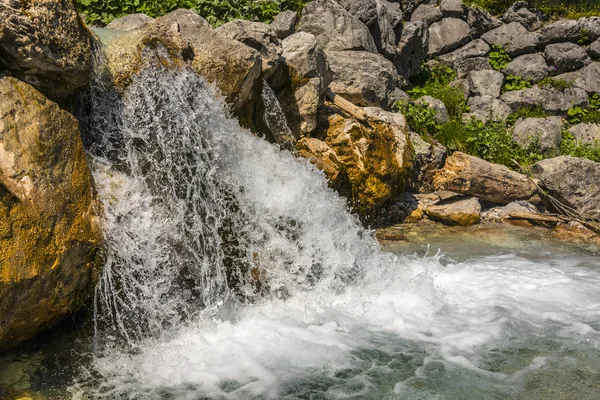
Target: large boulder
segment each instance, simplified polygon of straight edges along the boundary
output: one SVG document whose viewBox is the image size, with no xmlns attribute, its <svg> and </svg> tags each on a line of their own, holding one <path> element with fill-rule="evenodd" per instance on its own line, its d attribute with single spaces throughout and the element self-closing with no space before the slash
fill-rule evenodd
<svg viewBox="0 0 600 400">
<path fill-rule="evenodd" d="M 538 53 L 527 54 L 517 57 L 509 63 L 507 67 L 502 71 L 506 74 L 516 76 L 531 82 L 537 82 L 547 77 L 549 71 L 544 56 Z"/>
<path fill-rule="evenodd" d="M 467 120 L 474 117 L 484 123 L 491 121 L 505 120 L 512 112 L 511 108 L 501 100 L 489 95 L 485 95 L 483 96 L 477 96 L 469 98 L 468 103 L 470 110 L 470 112 L 464 115 L 463 119 Z"/>
<path fill-rule="evenodd" d="M 598 39 L 592 43 L 588 48 L 588 53 L 592 58 L 596 60 L 600 58 L 600 39 Z"/>
<path fill-rule="evenodd" d="M 526 1 L 518 1 L 509 7 L 503 15 L 502 20 L 507 23 L 515 22 L 519 23 L 529 30 L 532 31 L 539 29 L 542 25 L 542 13 L 536 8 Z"/>
<path fill-rule="evenodd" d="M 472 58 L 467 58 L 457 61 L 454 65 L 455 71 L 456 69 L 457 78 L 462 79 L 468 76 L 468 74 L 474 71 L 493 70 L 488 57 L 470 57 Z"/>
<path fill-rule="evenodd" d="M 298 13 L 289 9 L 288 11 L 284 11 L 275 16 L 271 24 L 270 23 L 271 27 L 279 39 L 284 39 L 286 38 L 295 32 L 295 28 L 298 21 Z"/>
<path fill-rule="evenodd" d="M 566 19 L 564 20 L 560 20 L 545 26 L 538 31 L 539 37 L 539 45 L 543 47 L 553 43 L 568 42 L 577 42 L 581 36 L 581 28 L 577 20 L 570 20 Z"/>
<path fill-rule="evenodd" d="M 549 87 L 535 87 L 527 89 L 507 92 L 499 98 L 508 105 L 513 111 L 534 105 L 539 105 L 545 110 L 552 113 L 563 113 L 574 107 L 588 107 L 589 103 L 587 94 L 583 89 L 576 87 L 571 87 L 562 91 Z"/>
<path fill-rule="evenodd" d="M 578 141 L 584 143 L 592 144 L 596 143 L 600 143 L 600 124 L 588 123 L 582 123 L 571 127 L 567 131 Z"/>
<path fill-rule="evenodd" d="M 455 18 L 445 18 L 440 21 L 433 23 L 429 28 L 429 44 L 428 55 L 433 56 L 444 54 L 459 47 L 468 41 L 470 29 L 469 25 L 463 20 Z"/>
<path fill-rule="evenodd" d="M 303 10 L 300 20 L 297 26 L 297 31 L 303 31 L 311 33 L 317 37 L 319 45 L 327 51 L 339 51 L 348 50 L 365 51 L 375 53 L 377 52 L 377 48 L 368 28 L 366 25 L 333 0 L 314 0 L 306 5 Z"/>
<path fill-rule="evenodd" d="M 547 62 L 550 67 L 553 74 L 560 74 L 566 72 L 577 70 L 591 63 L 591 59 L 583 47 L 573 43 L 559 43 L 546 46 L 544 53 Z"/>
<path fill-rule="evenodd" d="M 484 40 L 478 39 L 468 43 L 460 48 L 450 53 L 445 54 L 439 57 L 438 60 L 445 64 L 453 67 L 460 62 L 469 58 L 480 57 L 484 57 L 488 55 L 490 51 L 490 47 Z"/>
<path fill-rule="evenodd" d="M 217 34 L 205 20 L 192 10 L 177 10 L 153 21 L 140 30 L 129 31 L 110 42 L 105 49 L 106 63 L 114 88 L 118 91 L 122 91 L 131 83 L 133 75 L 141 69 L 144 61 L 142 55 L 143 49 L 148 49 L 166 65 L 170 65 L 174 68 L 186 64 L 202 76 L 209 82 L 214 83 L 225 97 L 227 102 L 233 106 L 233 110 L 243 124 L 252 126 L 256 109 L 261 102 L 262 70 L 262 60 L 259 52 L 236 40 Z"/>
<path fill-rule="evenodd" d="M 480 71 L 472 71 L 468 77 L 470 92 L 475 96 L 490 96 L 496 98 L 500 96 L 501 91 L 504 80 L 504 75 L 498 71 L 492 70 L 484 70 Z"/>
<path fill-rule="evenodd" d="M 401 126 L 380 120 L 373 119 L 366 125 L 349 118 L 345 118 L 337 114 L 331 114 L 327 120 L 327 130 L 319 135 L 325 137 L 324 145 L 311 138 L 302 139 L 298 143 L 299 154 L 309 159 L 326 173 L 334 187 L 343 195 L 348 197 L 360 215 L 367 217 L 373 215 L 374 211 L 392 197 L 402 192 L 409 178 L 412 164 L 412 148 L 409 141 L 407 130 Z"/>
<path fill-rule="evenodd" d="M 28 84 L 11 77 L 0 78 L 0 230 L 0 352 L 53 325 L 82 305 L 92 292 L 102 267 L 101 238 L 97 221 L 92 182 L 78 128 L 77 120 Z"/>
<path fill-rule="evenodd" d="M 332 91 L 358 106 L 376 106 L 384 108 L 389 108 L 394 100 L 393 93 L 398 84 L 398 75 L 394 66 L 391 62 L 380 55 L 362 51 L 335 51 L 326 53 L 329 64 L 333 73 L 333 80 L 329 87 Z"/>
<path fill-rule="evenodd" d="M 589 218 L 600 219 L 600 163 L 584 159 L 568 156 L 561 156 L 540 161 L 533 165 L 532 170 L 534 177 L 539 180 L 539 184 L 552 196 L 565 205 L 573 209 L 584 217 Z"/>
<path fill-rule="evenodd" d="M 501 26 L 482 35 L 481 38 L 491 45 L 501 46 L 507 49 L 507 51 L 511 57 L 514 57 L 523 54 L 533 52 L 538 44 L 538 34 L 530 32 L 518 22 L 513 22 Z"/>
<path fill-rule="evenodd" d="M 427 57 L 429 42 L 429 33 L 427 25 L 423 22 L 405 23 L 397 47 L 397 56 L 394 61 L 398 73 L 408 78 L 413 77 L 420 72 L 422 64 Z"/>
<path fill-rule="evenodd" d="M 321 103 L 322 95 L 332 81 L 332 73 L 324 53 L 318 44 L 315 36 L 307 32 L 298 32 L 283 40 L 282 45 L 283 51 L 281 56 L 291 78 L 291 96 L 287 96 L 285 91 L 279 96 L 284 106 L 284 110 L 289 124 L 296 137 L 308 134 L 317 127 L 317 113 L 318 107 Z"/>
<path fill-rule="evenodd" d="M 440 0 L 440 8 L 445 18 L 449 17 L 456 18 L 465 19 L 466 9 L 462 1 L 463 0 Z"/>
<path fill-rule="evenodd" d="M 485 33 L 502 25 L 502 21 L 495 17 L 494 17 L 488 12 L 478 7 L 469 7 L 467 13 L 467 22 L 471 28 L 470 31 L 470 37 L 474 39 L 478 38 Z"/>
<path fill-rule="evenodd" d="M 68 97 L 77 89 L 88 84 L 91 68 L 91 41 L 89 32 L 85 27 L 75 9 L 73 1 L 68 0 L 42 0 L 34 2 L 26 1 L 4 1 L 0 7 L 0 65 L 0 69 L 5 70 L 22 80 L 29 83 L 54 100 L 63 100 Z"/>
<path fill-rule="evenodd" d="M 421 21 L 429 25 L 441 20 L 443 16 L 442 12 L 439 6 L 432 4 L 426 4 L 422 4 L 412 13 L 410 21 L 413 22 Z"/>
<path fill-rule="evenodd" d="M 537 143 L 541 152 L 545 154 L 555 155 L 559 153 L 559 148 L 562 135 L 563 122 L 561 117 L 556 116 L 541 118 L 531 118 L 519 119 L 515 124 L 512 135 L 515 142 L 524 147 Z"/>
<path fill-rule="evenodd" d="M 498 204 L 508 204 L 516 200 L 529 199 L 536 191 L 536 185 L 525 176 L 510 170 L 504 166 L 496 164 L 459 152 L 455 152 L 447 158 L 444 167 L 436 173 L 434 180 L 434 187 L 476 197 Z"/>
</svg>

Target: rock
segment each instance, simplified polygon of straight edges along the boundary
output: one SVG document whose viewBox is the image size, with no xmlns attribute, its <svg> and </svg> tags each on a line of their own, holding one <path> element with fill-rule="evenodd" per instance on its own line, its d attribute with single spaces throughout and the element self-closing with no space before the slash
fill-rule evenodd
<svg viewBox="0 0 600 400">
<path fill-rule="evenodd" d="M 508 8 L 501 19 L 506 23 L 517 22 L 530 31 L 538 30 L 542 25 L 542 13 L 536 8 L 527 2 L 525 1 L 518 1 Z"/>
<path fill-rule="evenodd" d="M 274 29 L 269 25 L 262 23 L 243 20 L 235 20 L 219 26 L 215 31 L 219 35 L 234 40 L 236 40 L 259 52 L 262 60 L 262 69 L 264 77 L 268 78 L 273 75 L 280 66 L 281 44 Z"/>
<path fill-rule="evenodd" d="M 308 134 L 317 127 L 317 113 L 318 107 L 321 103 L 321 96 L 333 79 L 332 73 L 324 53 L 318 44 L 315 36 L 306 32 L 297 32 L 282 41 L 282 59 L 290 74 L 292 83 L 293 99 L 285 99 L 285 91 L 280 97 L 289 125 L 296 137 Z"/>
<path fill-rule="evenodd" d="M 552 232 L 552 236 L 556 239 L 563 241 L 579 244 L 592 244 L 600 247 L 600 236 L 580 223 L 575 221 L 572 221 L 568 223 L 558 223 Z"/>
<path fill-rule="evenodd" d="M 456 18 L 445 18 L 440 21 L 433 23 L 429 28 L 429 44 L 428 55 L 433 56 L 444 54 L 459 47 L 467 41 L 468 41 L 470 28 L 468 24 L 464 21 Z"/>
<path fill-rule="evenodd" d="M 437 59 L 441 62 L 452 67 L 464 60 L 469 58 L 480 57 L 484 57 L 488 55 L 490 51 L 490 47 L 484 40 L 478 39 L 468 43 L 462 47 L 450 53 L 442 55 Z"/>
<path fill-rule="evenodd" d="M 504 75 L 498 71 L 492 70 L 484 70 L 480 71 L 474 71 L 470 72 L 468 78 L 471 91 L 474 96 L 490 96 L 496 98 L 500 96 L 501 91 L 504 80 Z"/>
<path fill-rule="evenodd" d="M 517 57 L 509 63 L 507 67 L 502 71 L 506 74 L 516 76 L 534 83 L 540 81 L 548 76 L 548 66 L 544 57 L 538 53 L 528 54 Z"/>
<path fill-rule="evenodd" d="M 469 80 L 464 78 L 462 79 L 456 79 L 453 81 L 449 83 L 449 86 L 458 90 L 462 93 L 465 99 L 469 97 L 471 93 L 471 89 Z"/>
<path fill-rule="evenodd" d="M 440 5 L 440 9 L 443 14 L 444 18 L 448 18 L 449 17 L 454 18 L 465 19 L 465 8 L 461 0 L 441 0 Z"/>
<path fill-rule="evenodd" d="M 326 53 L 333 75 L 333 80 L 329 87 L 332 91 L 358 106 L 377 106 L 385 109 L 391 105 L 391 96 L 398 82 L 398 76 L 394 65 L 379 54 L 357 51 L 337 51 Z"/>
<path fill-rule="evenodd" d="M 402 10 L 405 14 L 411 15 L 417 7 L 424 3 L 427 3 L 431 1 L 427 0 L 401 0 L 397 2 L 401 4 L 400 5 Z"/>
<path fill-rule="evenodd" d="M 305 137 L 296 143 L 296 147 L 298 151 L 298 155 L 307 159 L 316 166 L 319 170 L 323 171 L 333 187 L 336 188 L 342 185 L 342 176 L 344 172 L 343 164 L 330 146 L 326 143 L 316 138 L 309 137 Z"/>
<path fill-rule="evenodd" d="M 444 103 L 440 100 L 427 95 L 426 95 L 419 98 L 415 103 L 421 105 L 426 105 L 430 108 L 434 110 L 435 119 L 436 123 L 441 124 L 448 122 L 449 118 L 448 112 Z"/>
<path fill-rule="evenodd" d="M 600 124 L 586 123 L 580 123 L 568 129 L 568 132 L 579 142 L 592 144 L 596 143 L 600 144 Z"/>
<path fill-rule="evenodd" d="M 535 105 L 541 105 L 544 110 L 553 113 L 563 113 L 573 107 L 589 107 L 587 95 L 584 90 L 574 87 L 569 88 L 562 92 L 550 87 L 534 87 L 528 89 L 507 92 L 501 95 L 500 99 L 506 103 L 513 111 L 517 111 L 518 109 Z"/>
<path fill-rule="evenodd" d="M 262 103 L 261 94 L 261 57 L 257 51 L 235 40 L 217 34 L 204 19 L 191 10 L 177 10 L 153 21 L 140 30 L 126 32 L 105 46 L 106 65 L 116 91 L 123 91 L 131 82 L 131 78 L 143 65 L 142 51 L 147 43 L 152 43 L 153 56 L 158 57 L 164 65 L 169 65 L 174 68 L 186 64 L 210 82 L 215 84 L 225 97 L 227 102 L 233 106 L 233 111 L 243 124 L 252 126 L 255 111 L 258 104 Z M 168 60 L 160 49 L 159 44 L 169 49 Z"/>
<path fill-rule="evenodd" d="M 512 136 L 516 143 L 525 148 L 533 143 L 537 143 L 541 152 L 545 154 L 555 155 L 559 153 L 559 149 L 562 135 L 563 121 L 561 117 L 557 116 L 542 118 L 531 118 L 519 119 L 515 124 Z"/>
<path fill-rule="evenodd" d="M 470 72 L 475 71 L 491 70 L 493 69 L 489 61 L 488 57 L 475 57 L 457 61 L 455 65 L 457 76 L 460 79 L 467 77 Z"/>
<path fill-rule="evenodd" d="M 397 3 L 391 3 L 386 0 L 375 0 L 377 7 L 377 21 L 369 27 L 369 29 L 379 53 L 383 55 L 390 60 L 394 60 L 396 54 L 397 36 L 400 37 L 402 28 L 402 21 L 403 15 Z"/>
<path fill-rule="evenodd" d="M 507 49 L 508 54 L 513 57 L 534 51 L 538 43 L 538 34 L 530 32 L 519 23 L 517 22 L 513 22 L 508 24 L 503 25 L 484 34 L 480 37 L 490 45 L 494 45 L 501 46 Z"/>
<path fill-rule="evenodd" d="M 36 2 L 22 1 L 4 1 L 0 7 L 0 18 L 1 22 L 0 37 L 1 69 L 6 70 L 21 80 L 29 83 L 50 98 L 59 101 L 67 98 L 77 89 L 88 84 L 91 68 L 91 41 L 89 32 L 85 27 L 75 9 L 73 1 L 67 0 L 41 0 Z"/>
<path fill-rule="evenodd" d="M 154 19 L 142 13 L 136 13 L 134 14 L 130 14 L 113 20 L 108 24 L 106 25 L 106 29 L 119 30 L 126 31 L 133 30 L 137 30 L 142 28 Z"/>
<path fill-rule="evenodd" d="M 463 199 L 450 202 L 440 202 L 426 208 L 425 209 L 425 213 L 429 216 L 442 222 L 450 224 L 464 226 L 473 225 L 479 222 L 481 218 L 481 206 L 479 202 L 476 198 L 470 197 L 472 198 Z"/>
<path fill-rule="evenodd" d="M 270 25 L 276 35 L 280 39 L 284 39 L 291 35 L 295 32 L 295 28 L 298 21 L 298 13 L 294 11 L 288 10 L 289 11 L 284 11 L 275 16 L 271 24 Z"/>
<path fill-rule="evenodd" d="M 469 7 L 467 13 L 467 22 L 471 28 L 470 31 L 470 37 L 474 39 L 478 38 L 485 33 L 502 25 L 501 21 L 484 10 L 477 7 Z"/>
<path fill-rule="evenodd" d="M 516 213 L 539 213 L 538 209 L 531 203 L 527 201 L 523 200 L 512 202 L 502 207 L 495 207 L 491 209 L 486 212 L 482 213 L 482 219 L 489 221 L 499 221 L 508 220 L 511 214 Z"/>
<path fill-rule="evenodd" d="M 333 0 L 314 0 L 306 5 L 302 11 L 301 17 L 297 27 L 297 31 L 303 31 L 311 33 L 316 36 L 319 44 L 325 51 L 341 51 L 345 50 L 364 51 L 375 53 L 377 52 L 377 48 L 367 26 L 347 11 L 341 6 Z"/>
<path fill-rule="evenodd" d="M 600 163 L 584 159 L 568 156 L 561 156 L 540 161 L 533 165 L 532 170 L 534 177 L 539 180 L 539 184 L 555 198 L 565 205 L 574 209 L 585 218 L 600 219 Z"/>
<path fill-rule="evenodd" d="M 539 46 L 544 47 L 552 43 L 569 42 L 576 42 L 580 39 L 581 33 L 581 29 L 577 20 L 559 20 L 544 27 L 539 30 Z"/>
<path fill-rule="evenodd" d="M 396 127 L 399 129 L 407 129 L 407 124 L 405 116 L 398 112 L 394 112 L 386 111 L 378 107 L 364 107 L 363 110 L 368 118 L 379 121 L 394 125 Z"/>
<path fill-rule="evenodd" d="M 578 70 L 577 78 L 574 83 L 575 86 L 584 90 L 590 94 L 600 94 L 600 63 L 596 62 L 593 62 L 579 71 Z"/>
<path fill-rule="evenodd" d="M 410 132 L 409 138 L 414 150 L 414 158 L 412 172 L 412 178 L 409 184 L 411 190 L 418 192 L 425 193 L 431 192 L 433 188 L 432 184 L 434 175 L 438 169 L 442 168 L 446 157 L 447 152 L 444 146 L 432 140 L 431 143 L 425 142 L 417 133 Z"/>
<path fill-rule="evenodd" d="M 375 0 L 336 0 L 339 4 L 347 10 L 351 15 L 355 17 L 368 27 L 376 23 L 378 15 L 377 14 L 377 4 Z"/>
<path fill-rule="evenodd" d="M 566 72 L 577 70 L 591 63 L 591 60 L 585 49 L 578 45 L 573 43 L 558 43 L 546 46 L 544 54 L 547 62 L 551 69 L 554 75 L 560 74 Z"/>
<path fill-rule="evenodd" d="M 100 233 L 97 220 L 92 182 L 78 128 L 77 120 L 30 86 L 12 77 L 5 77 L 0 79 L 0 232 L 0 345 L 0 352 L 53 325 L 80 307 L 92 293 L 103 264 Z"/>
<path fill-rule="evenodd" d="M 485 123 L 492 121 L 505 120 L 512 112 L 511 108 L 501 100 L 488 95 L 486 96 L 481 96 L 471 97 L 468 102 L 471 112 L 463 116 L 463 120 L 473 117 Z"/>
<path fill-rule="evenodd" d="M 600 39 L 598 39 L 591 44 L 588 49 L 588 53 L 590 57 L 596 60 L 600 59 Z"/>
<path fill-rule="evenodd" d="M 421 21 L 429 25 L 441 20 L 443 16 L 442 12 L 438 6 L 431 4 L 422 4 L 412 13 L 410 21 L 415 22 Z"/>
<path fill-rule="evenodd" d="M 517 200 L 528 199 L 536 192 L 536 187 L 533 182 L 523 175 L 513 171 L 502 165 L 494 164 L 460 152 L 455 152 L 447 158 L 444 167 L 435 174 L 434 181 L 434 187 L 438 189 L 445 189 L 475 197 L 498 204 L 507 204 Z"/>
<path fill-rule="evenodd" d="M 397 48 L 397 56 L 394 62 L 397 69 L 398 73 L 408 78 L 413 77 L 420 72 L 422 64 L 427 57 L 429 42 L 429 33 L 427 25 L 423 22 L 405 23 Z"/>
<path fill-rule="evenodd" d="M 580 35 L 582 30 L 584 30 L 587 36 L 589 41 L 594 41 L 600 38 L 600 16 L 594 16 L 592 17 L 583 17 L 578 20 L 578 24 L 580 31 Z"/>
<path fill-rule="evenodd" d="M 333 114 L 328 119 L 327 124 L 327 131 L 319 134 L 325 137 L 325 142 L 334 153 L 335 157 L 322 146 L 321 157 L 312 152 L 306 152 L 304 143 L 311 139 L 302 139 L 298 144 L 300 154 L 304 156 L 321 158 L 323 164 L 334 165 L 339 160 L 342 164 L 337 168 L 338 178 L 332 185 L 343 195 L 348 197 L 354 205 L 354 209 L 362 216 L 370 216 L 391 197 L 401 193 L 409 179 L 412 162 L 412 149 L 408 140 L 407 131 L 403 128 L 381 121 L 373 121 L 367 126 L 352 119 L 347 119 L 337 114 Z"/>
</svg>

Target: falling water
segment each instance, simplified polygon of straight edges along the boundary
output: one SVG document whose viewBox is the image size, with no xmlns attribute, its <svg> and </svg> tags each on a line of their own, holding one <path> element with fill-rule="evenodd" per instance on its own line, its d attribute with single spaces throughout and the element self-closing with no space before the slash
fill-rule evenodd
<svg viewBox="0 0 600 400">
<path fill-rule="evenodd" d="M 444 260 L 440 254 L 425 257 L 399 256 L 381 251 L 373 236 L 347 211 L 345 201 L 328 188 L 324 176 L 308 163 L 238 127 L 211 86 L 189 69 L 166 69 L 150 59 L 121 97 L 98 85 L 93 88 L 87 116 L 82 122 L 96 185 L 104 208 L 104 228 L 109 256 L 96 297 L 97 338 L 99 342 L 93 362 L 70 388 L 73 398 L 190 399 L 366 399 L 444 399 L 519 398 L 528 389 L 533 398 L 551 398 L 528 384 L 569 381 L 559 371 L 577 371 L 583 358 L 594 367 L 599 365 L 600 291 L 598 265 L 545 255 L 534 260 L 514 253 L 472 258 L 462 263 Z M 600 373 L 588 370 L 584 384 L 599 385 Z M 560 386 L 556 399 L 569 391 Z M 580 399 L 591 393 L 582 388 Z"/>
</svg>

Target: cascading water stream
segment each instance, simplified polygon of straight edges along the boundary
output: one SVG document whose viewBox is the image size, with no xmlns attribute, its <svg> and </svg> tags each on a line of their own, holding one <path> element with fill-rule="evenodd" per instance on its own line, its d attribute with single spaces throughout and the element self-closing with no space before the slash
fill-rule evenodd
<svg viewBox="0 0 600 400">
<path fill-rule="evenodd" d="M 165 68 L 151 57 L 121 97 L 100 86 L 94 86 L 82 125 L 100 200 L 104 207 L 104 228 L 109 258 L 96 294 L 99 347 L 90 368 L 70 389 L 74 398 L 189 399 L 239 399 L 370 398 L 374 399 L 461 398 L 517 398 L 532 376 L 545 376 L 545 366 L 586 353 L 599 362 L 600 274 L 596 267 L 549 257 L 534 261 L 513 254 L 481 258 L 466 263 L 441 262 L 439 255 L 424 258 L 400 256 L 382 252 L 374 238 L 346 208 L 345 201 L 327 187 L 324 176 L 311 165 L 240 128 L 211 87 L 190 70 Z M 514 354 L 513 348 L 528 348 L 529 354 Z"/>
</svg>

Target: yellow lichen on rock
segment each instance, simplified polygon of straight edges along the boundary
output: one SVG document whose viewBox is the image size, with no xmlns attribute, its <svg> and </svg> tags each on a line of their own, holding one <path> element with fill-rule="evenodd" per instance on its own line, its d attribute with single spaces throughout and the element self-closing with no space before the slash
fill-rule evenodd
<svg viewBox="0 0 600 400">
<path fill-rule="evenodd" d="M 7 348 L 46 328 L 77 308 L 87 298 L 100 271 L 102 264 L 100 231 L 97 223 L 92 182 L 79 133 L 77 120 L 29 85 L 14 78 L 6 77 L 0 79 L 0 117 L 4 123 L 0 126 L 0 140 L 4 151 L 0 168 L 0 240 L 0 350 Z"/>
</svg>

